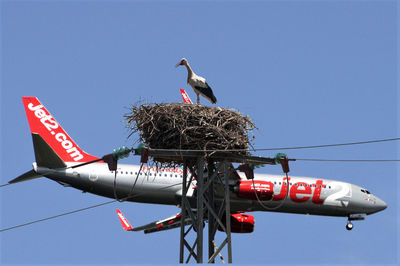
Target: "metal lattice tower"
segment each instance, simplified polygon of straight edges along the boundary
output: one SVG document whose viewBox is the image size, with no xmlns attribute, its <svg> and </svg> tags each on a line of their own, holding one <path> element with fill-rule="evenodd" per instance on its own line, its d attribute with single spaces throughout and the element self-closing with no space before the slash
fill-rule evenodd
<svg viewBox="0 0 400 266">
<path fill-rule="evenodd" d="M 228 256 L 228 263 L 232 263 L 231 219 L 230 192 L 230 175 L 236 171 L 232 166 L 232 163 L 261 164 L 276 164 L 275 158 L 269 158 L 237 155 L 228 153 L 216 152 L 209 154 L 198 151 L 173 151 L 152 149 L 148 149 L 145 153 L 145 157 L 150 156 L 161 161 L 166 161 L 183 162 L 182 196 L 181 197 L 181 221 L 180 230 L 179 263 L 188 263 L 192 256 L 197 263 L 203 263 L 204 225 L 205 220 L 208 220 L 208 263 L 213 263 L 218 254 L 226 247 Z M 218 246 L 215 242 L 215 236 L 218 229 L 226 235 L 225 239 Z M 195 195 L 188 197 L 188 191 L 193 180 L 196 180 L 196 186 Z M 188 235 L 192 230 L 196 238 L 192 245 L 189 244 Z M 215 193 L 217 188 L 223 195 Z M 185 261 L 185 251 L 189 252 Z M 188 172 L 192 173 L 188 181 Z"/>
<path fill-rule="evenodd" d="M 181 223 L 180 250 L 179 262 L 183 264 L 184 260 L 185 247 L 190 252 L 185 262 L 189 262 L 190 258 L 193 256 L 197 263 L 203 263 L 203 237 L 204 217 L 208 217 L 208 263 L 213 263 L 215 258 L 227 244 L 228 256 L 228 263 L 232 262 L 231 230 L 230 217 L 230 199 L 228 170 L 231 164 L 225 160 L 216 164 L 211 161 L 205 162 L 204 158 L 200 157 L 197 162 L 195 167 L 191 168 L 191 179 L 195 178 L 197 182 L 196 201 L 196 212 L 194 213 L 191 205 L 187 197 L 188 188 L 187 184 L 190 184 L 192 180 L 187 183 L 187 163 L 184 164 L 184 168 L 183 181 L 182 185 L 183 189 L 181 205 L 182 212 L 182 220 L 186 220 L 186 215 L 190 216 L 193 222 L 189 229 L 185 231 L 185 223 Z M 215 193 L 214 186 L 217 182 L 220 186 L 224 188 L 224 197 L 221 203 L 217 205 L 215 201 Z M 218 226 L 223 229 L 226 235 L 225 239 L 218 247 L 215 242 L 215 236 Z M 185 238 L 192 229 L 196 234 L 196 239 L 191 247 Z M 225 226 L 220 218 L 225 214 Z M 204 173 L 205 165 L 208 170 L 206 176 Z M 223 177 L 219 176 L 222 172 Z"/>
</svg>

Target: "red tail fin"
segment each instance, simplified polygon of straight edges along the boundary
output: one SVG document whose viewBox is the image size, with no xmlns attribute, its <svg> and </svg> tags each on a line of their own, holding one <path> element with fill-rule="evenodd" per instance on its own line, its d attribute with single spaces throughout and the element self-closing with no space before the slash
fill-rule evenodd
<svg viewBox="0 0 400 266">
<path fill-rule="evenodd" d="M 42 138 L 64 162 L 85 162 L 97 159 L 97 157 L 88 154 L 81 149 L 79 147 L 68 135 L 40 102 L 36 97 L 22 97 L 27 117 L 32 134 L 39 134 Z"/>
</svg>

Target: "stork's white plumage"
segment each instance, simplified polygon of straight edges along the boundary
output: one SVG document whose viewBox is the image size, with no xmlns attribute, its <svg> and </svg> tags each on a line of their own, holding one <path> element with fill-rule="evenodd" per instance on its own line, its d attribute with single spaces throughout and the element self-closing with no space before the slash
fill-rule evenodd
<svg viewBox="0 0 400 266">
<path fill-rule="evenodd" d="M 200 94 L 207 99 L 212 103 L 214 104 L 218 101 L 214 95 L 212 90 L 204 78 L 195 74 L 188 63 L 187 59 L 183 58 L 182 58 L 178 64 L 175 66 L 177 67 L 181 65 L 186 66 L 188 73 L 187 83 L 193 88 L 197 96 L 197 104 L 201 103 L 200 102 L 200 98 L 199 96 Z"/>
</svg>

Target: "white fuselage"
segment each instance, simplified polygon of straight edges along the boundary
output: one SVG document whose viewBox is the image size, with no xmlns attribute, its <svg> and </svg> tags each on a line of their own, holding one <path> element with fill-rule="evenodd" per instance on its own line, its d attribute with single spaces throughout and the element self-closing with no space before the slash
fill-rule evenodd
<svg viewBox="0 0 400 266">
<path fill-rule="evenodd" d="M 386 208 L 386 204 L 380 199 L 358 186 L 343 182 L 317 178 L 290 176 L 288 185 L 285 176 L 277 175 L 255 174 L 255 181 L 266 181 L 273 190 L 273 198 L 269 200 L 260 202 L 256 200 L 241 198 L 235 193 L 231 191 L 231 210 L 235 212 L 240 211 L 271 211 L 334 216 L 348 216 L 352 214 L 371 214 Z M 111 198 L 125 199 L 136 202 L 175 205 L 180 205 L 181 201 L 183 173 L 181 168 L 163 168 L 159 169 L 144 166 L 141 171 L 138 165 L 119 164 L 115 181 L 115 173 L 109 170 L 107 164 L 101 163 L 95 163 L 77 168 L 61 169 L 51 169 L 34 166 L 36 172 L 64 185 L 70 186 L 91 193 Z M 196 186 L 196 181 L 192 181 L 189 185 L 188 197 L 192 196 Z M 216 201 L 224 195 L 216 193 Z M 247 180 L 244 175 L 240 174 L 242 181 Z M 77 163 L 68 163 L 69 167 Z"/>
</svg>

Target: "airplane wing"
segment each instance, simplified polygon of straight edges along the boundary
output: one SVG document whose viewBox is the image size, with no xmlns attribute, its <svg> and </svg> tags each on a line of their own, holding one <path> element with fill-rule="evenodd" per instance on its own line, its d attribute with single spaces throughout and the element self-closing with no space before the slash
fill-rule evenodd
<svg viewBox="0 0 400 266">
<path fill-rule="evenodd" d="M 177 214 L 162 220 L 160 220 L 150 223 L 146 225 L 134 228 L 131 225 L 121 212 L 121 211 L 117 209 L 116 211 L 119 218 L 121 222 L 123 229 L 127 231 L 144 231 L 145 234 L 167 230 L 175 228 L 180 227 L 182 222 L 181 215 L 180 213 Z M 190 218 L 189 217 L 185 219 L 185 225 L 191 224 L 192 222 Z"/>
</svg>

